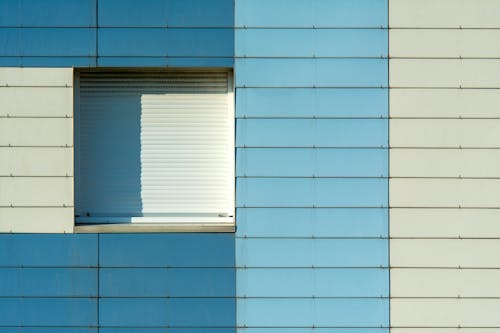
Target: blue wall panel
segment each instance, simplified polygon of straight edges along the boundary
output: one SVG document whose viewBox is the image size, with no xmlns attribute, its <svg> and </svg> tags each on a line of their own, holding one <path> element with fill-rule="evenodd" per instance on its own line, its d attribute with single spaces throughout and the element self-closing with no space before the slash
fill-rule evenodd
<svg viewBox="0 0 500 333">
<path fill-rule="evenodd" d="M 305 117 L 369 118 L 374 117 L 379 118 L 388 116 L 388 89 L 349 89 L 343 88 L 339 89 L 331 88 L 316 89 L 312 88 L 238 88 L 236 95 L 236 117 L 278 117 L 282 118 Z"/>
<path fill-rule="evenodd" d="M 0 333 L 98 333 L 98 329 L 89 327 L 55 327 L 5 327 L 4 328 L 0 327 Z"/>
</svg>

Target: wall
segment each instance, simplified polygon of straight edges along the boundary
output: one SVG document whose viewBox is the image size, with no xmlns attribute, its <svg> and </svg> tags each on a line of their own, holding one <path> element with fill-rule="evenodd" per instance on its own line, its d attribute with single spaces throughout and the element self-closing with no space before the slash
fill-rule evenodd
<svg viewBox="0 0 500 333">
<path fill-rule="evenodd" d="M 309 332 L 322 328 L 343 332 L 350 328 L 365 332 L 387 332 L 389 323 L 388 220 L 388 119 L 387 2 L 383 0 L 338 0 L 334 1 L 284 0 L 237 0 L 235 16 L 235 54 L 237 137 L 237 224 L 236 247 L 237 289 L 237 324 L 240 332 L 281 332 L 292 328 L 294 332 Z"/>
<path fill-rule="evenodd" d="M 461 332 L 476 332 L 500 326 L 500 308 L 498 283 L 499 269 L 498 253 L 500 248 L 498 218 L 500 157 L 498 151 L 500 147 L 498 109 L 500 78 L 500 51 L 498 47 L 500 2 L 487 0 L 438 1 L 422 0 L 390 0 L 390 62 L 391 166 L 390 196 L 391 212 L 391 296 L 391 324 L 395 333 L 425 332 L 447 333 L 460 328 Z"/>
</svg>

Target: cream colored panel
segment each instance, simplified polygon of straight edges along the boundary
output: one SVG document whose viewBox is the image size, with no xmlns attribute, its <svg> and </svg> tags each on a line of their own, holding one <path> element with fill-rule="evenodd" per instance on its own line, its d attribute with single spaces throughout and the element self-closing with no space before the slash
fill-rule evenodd
<svg viewBox="0 0 500 333">
<path fill-rule="evenodd" d="M 391 239 L 390 253 L 391 263 L 391 267 L 451 267 L 455 268 L 459 267 L 480 268 L 500 268 L 500 239 Z"/>
<path fill-rule="evenodd" d="M 500 118 L 500 90 L 494 89 L 392 89 L 390 95 L 391 117 L 446 117 L 451 118 L 466 117 L 479 118 L 483 117 L 494 118 Z"/>
<path fill-rule="evenodd" d="M 59 146 L 72 145 L 73 139 L 73 120 L 69 118 L 0 118 L 0 146 Z"/>
<path fill-rule="evenodd" d="M 69 233 L 73 232 L 74 211 L 72 207 L 66 208 L 0 208 L 0 233 L 10 232 L 21 233 Z"/>
<path fill-rule="evenodd" d="M 73 176 L 73 148 L 47 147 L 0 147 L 0 176 L 10 175 L 19 176 Z"/>
<path fill-rule="evenodd" d="M 390 203 L 391 207 L 477 207 L 500 208 L 500 179 L 419 179 L 393 178 L 390 182 Z"/>
<path fill-rule="evenodd" d="M 469 269 L 391 269 L 391 297 L 500 297 L 500 270 L 492 269 L 485 270 Z"/>
<path fill-rule="evenodd" d="M 0 87 L 0 116 L 33 117 L 72 117 L 73 113 L 73 88 L 27 87 Z"/>
<path fill-rule="evenodd" d="M 500 43 L 495 42 L 500 39 L 500 30 L 473 30 L 457 29 L 453 30 L 449 29 L 391 29 L 389 34 L 390 42 L 390 53 L 391 57 L 408 57 L 412 58 L 423 57 L 444 57 L 448 58 L 471 57 L 500 57 Z"/>
<path fill-rule="evenodd" d="M 409 208 L 392 208 L 390 211 L 390 237 L 451 237 L 474 238 L 500 238 L 500 210 L 494 209 L 431 209 Z"/>
<path fill-rule="evenodd" d="M 69 206 L 73 206 L 73 177 L 0 177 L 0 206 L 20 206 L 24 207 L 29 206 L 56 206 L 61 207 L 64 205 Z"/>
<path fill-rule="evenodd" d="M 500 299 L 391 299 L 391 323 L 393 326 L 426 327 L 455 327 L 459 326 L 472 327 L 500 327 Z"/>
<path fill-rule="evenodd" d="M 500 59 L 390 59 L 390 87 L 408 87 L 412 88 L 425 87 L 465 87 L 483 88 L 500 87 Z"/>
<path fill-rule="evenodd" d="M 500 27 L 500 1 L 496 0 L 390 0 L 389 11 L 390 27 L 450 27 L 457 28 L 461 26 L 465 28 L 475 28 L 480 27 L 485 28 Z"/>
<path fill-rule="evenodd" d="M 390 175 L 393 177 L 493 177 L 500 178 L 500 150 L 492 149 L 392 149 L 390 155 Z"/>
<path fill-rule="evenodd" d="M 72 86 L 73 80 L 73 68 L 36 68 L 4 67 L 0 69 L 0 86 L 31 86 L 35 87 L 48 86 Z"/>
<path fill-rule="evenodd" d="M 390 143 L 391 147 L 414 147 L 418 148 L 427 147 L 445 147 L 456 148 L 461 147 L 465 148 L 469 147 L 476 148 L 480 147 L 489 148 L 496 148 L 500 147 L 500 120 L 482 119 L 391 119 L 390 124 Z"/>
</svg>

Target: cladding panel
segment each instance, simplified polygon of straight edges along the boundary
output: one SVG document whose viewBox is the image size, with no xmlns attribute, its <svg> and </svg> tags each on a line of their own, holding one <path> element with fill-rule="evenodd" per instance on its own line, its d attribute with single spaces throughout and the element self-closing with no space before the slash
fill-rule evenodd
<svg viewBox="0 0 500 333">
<path fill-rule="evenodd" d="M 56 207 L 2 207 L 0 210 L 0 232 L 3 233 L 7 232 L 26 233 L 69 233 L 73 232 L 74 222 L 74 211 L 72 207 Z"/>
<path fill-rule="evenodd" d="M 0 206 L 5 207 L 11 206 L 18 207 L 69 207 L 73 206 L 73 177 L 0 177 Z"/>
<path fill-rule="evenodd" d="M 12 175 L 17 176 L 73 176 L 73 152 L 71 148 L 61 148 L 57 147 L 53 148 L 43 147 L 0 147 L 0 176 L 8 176 Z"/>
<path fill-rule="evenodd" d="M 72 89 L 68 88 L 26 87 L 2 87 L 0 90 L 0 116 L 23 117 L 71 117 L 73 113 L 73 93 Z"/>
</svg>

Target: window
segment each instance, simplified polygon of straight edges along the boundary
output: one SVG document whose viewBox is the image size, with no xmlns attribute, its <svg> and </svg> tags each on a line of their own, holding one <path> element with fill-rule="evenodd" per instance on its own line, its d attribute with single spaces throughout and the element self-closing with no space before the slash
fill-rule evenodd
<svg viewBox="0 0 500 333">
<path fill-rule="evenodd" d="M 75 216 L 78 223 L 234 223 L 234 100 L 231 71 L 213 71 L 109 71 L 101 70 L 76 72 L 75 127 Z"/>
</svg>

